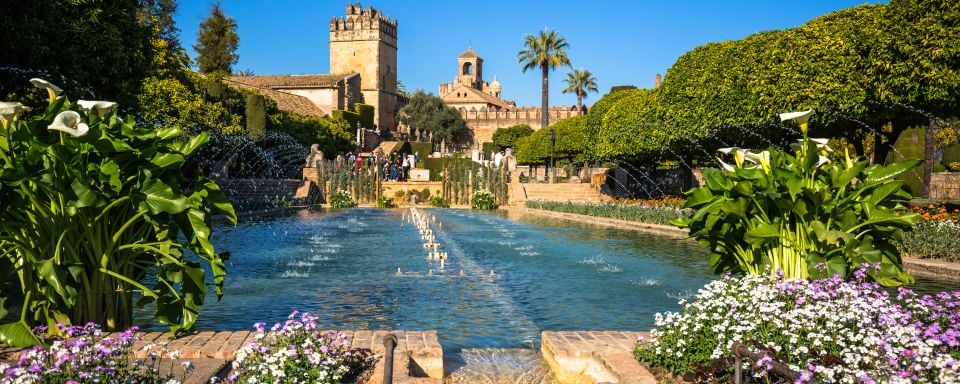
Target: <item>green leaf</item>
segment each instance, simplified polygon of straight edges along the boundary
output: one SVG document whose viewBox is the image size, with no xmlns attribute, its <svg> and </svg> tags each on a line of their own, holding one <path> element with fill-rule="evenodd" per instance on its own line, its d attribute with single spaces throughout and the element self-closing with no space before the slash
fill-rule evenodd
<svg viewBox="0 0 960 384">
<path fill-rule="evenodd" d="M 146 195 L 145 203 L 151 212 L 151 213 L 156 214 L 163 212 L 174 214 L 182 212 L 188 208 L 188 202 L 185 196 L 176 195 L 171 187 L 161 181 L 155 180 L 141 191 Z"/>
<path fill-rule="evenodd" d="M 95 205 L 98 199 L 97 194 L 86 185 L 78 179 L 75 179 L 71 184 L 71 188 L 77 196 L 76 207 L 79 208 Z"/>
<path fill-rule="evenodd" d="M 157 130 L 157 138 L 161 140 L 166 140 L 178 137 L 182 131 L 180 127 L 175 126 L 169 127 L 161 128 Z"/>
<path fill-rule="evenodd" d="M 32 332 L 30 328 L 23 320 L 17 322 L 0 325 L 0 344 L 4 344 L 16 348 L 24 348 L 40 344 L 42 342 Z"/>
<path fill-rule="evenodd" d="M 197 241 L 203 251 L 203 256 L 209 258 L 214 256 L 214 248 L 212 244 L 209 240 L 210 230 L 205 221 L 205 213 L 200 210 L 191 208 L 187 212 L 187 216 L 189 220 L 195 240 Z"/>
<path fill-rule="evenodd" d="M 64 271 L 55 264 L 53 259 L 48 259 L 35 264 L 37 265 L 37 274 L 47 283 L 49 287 L 52 287 L 59 297 L 68 307 L 72 307 L 77 297 L 76 289 L 66 284 L 61 275 Z"/>
<path fill-rule="evenodd" d="M 748 243 L 754 246 L 757 246 L 780 237 L 780 231 L 779 226 L 775 223 L 763 223 L 746 231 L 744 240 Z"/>
<path fill-rule="evenodd" d="M 184 156 L 178 153 L 157 153 L 151 160 L 150 162 L 160 168 L 177 167 L 181 165 L 185 160 Z"/>
<path fill-rule="evenodd" d="M 903 161 L 883 166 L 874 165 L 866 169 L 865 172 L 868 176 L 865 181 L 868 184 L 878 183 L 889 180 L 914 168 L 922 163 L 923 160 L 913 159 Z"/>
<path fill-rule="evenodd" d="M 197 149 L 209 141 L 209 134 L 206 132 L 202 132 L 197 135 L 192 137 L 185 142 L 180 145 L 179 152 L 185 156 L 189 156 L 191 154 Z"/>
<path fill-rule="evenodd" d="M 207 201 L 211 203 L 222 213 L 223 213 L 230 222 L 236 226 L 238 219 L 233 206 L 230 201 L 215 182 L 207 180 L 202 184 L 207 194 Z"/>
</svg>

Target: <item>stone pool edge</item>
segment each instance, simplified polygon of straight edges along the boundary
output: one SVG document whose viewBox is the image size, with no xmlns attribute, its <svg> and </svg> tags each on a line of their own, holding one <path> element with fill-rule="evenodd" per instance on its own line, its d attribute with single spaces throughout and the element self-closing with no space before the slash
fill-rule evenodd
<svg viewBox="0 0 960 384">
<path fill-rule="evenodd" d="M 643 232 L 677 238 L 687 238 L 688 230 L 671 226 L 584 215 L 521 207 L 505 207 L 504 210 L 511 211 L 515 210 L 518 212 L 573 221 L 600 226 L 643 231 Z M 936 280 L 956 282 L 960 282 L 960 264 L 947 261 L 922 259 L 906 256 L 902 259 L 905 271 L 912 275 Z"/>
</svg>

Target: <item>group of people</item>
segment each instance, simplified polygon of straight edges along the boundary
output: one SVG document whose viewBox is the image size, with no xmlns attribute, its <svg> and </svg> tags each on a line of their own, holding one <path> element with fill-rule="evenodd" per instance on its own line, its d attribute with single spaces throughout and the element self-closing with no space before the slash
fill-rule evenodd
<svg viewBox="0 0 960 384">
<path fill-rule="evenodd" d="M 383 180 L 388 181 L 407 181 L 409 178 L 409 173 L 410 169 L 415 168 L 420 160 L 419 153 L 409 154 L 402 153 L 398 155 L 393 153 L 386 155 L 379 148 L 373 155 L 364 158 L 351 152 L 343 153 L 338 153 L 334 163 L 336 172 L 345 172 L 350 171 L 359 172 L 362 168 L 365 160 L 369 166 L 377 164 L 383 175 Z"/>
</svg>

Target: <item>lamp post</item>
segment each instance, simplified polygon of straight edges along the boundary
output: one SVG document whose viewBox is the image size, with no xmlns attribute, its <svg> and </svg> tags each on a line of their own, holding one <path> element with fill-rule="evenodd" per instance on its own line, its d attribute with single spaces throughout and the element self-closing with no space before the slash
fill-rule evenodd
<svg viewBox="0 0 960 384">
<path fill-rule="evenodd" d="M 555 171 L 553 170 L 554 166 L 554 149 L 556 138 L 556 134 L 553 128 L 549 128 L 548 135 L 550 143 L 550 166 L 548 169 L 548 173 L 549 183 L 555 183 Z"/>
</svg>

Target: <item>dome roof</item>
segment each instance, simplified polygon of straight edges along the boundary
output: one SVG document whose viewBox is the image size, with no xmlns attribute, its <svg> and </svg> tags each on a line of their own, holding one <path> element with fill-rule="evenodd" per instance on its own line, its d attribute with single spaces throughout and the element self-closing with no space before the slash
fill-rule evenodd
<svg viewBox="0 0 960 384">
<path fill-rule="evenodd" d="M 489 86 L 492 88 L 501 88 L 501 86 L 500 82 L 496 79 L 496 75 L 495 74 L 493 79 L 489 84 Z"/>
</svg>

